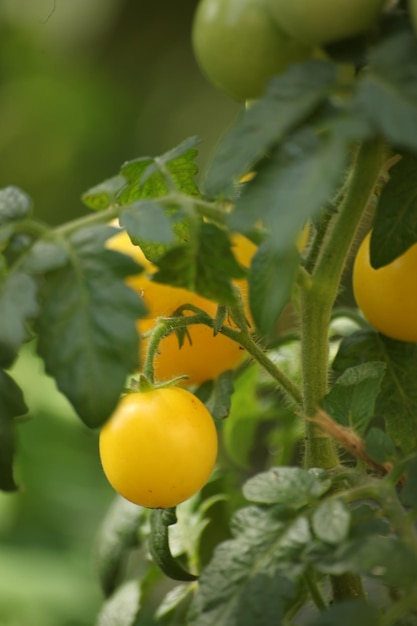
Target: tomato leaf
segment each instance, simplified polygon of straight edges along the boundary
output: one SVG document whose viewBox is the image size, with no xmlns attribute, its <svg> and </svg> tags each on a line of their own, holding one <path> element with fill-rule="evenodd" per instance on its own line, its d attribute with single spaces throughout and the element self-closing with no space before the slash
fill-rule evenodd
<svg viewBox="0 0 417 626">
<path fill-rule="evenodd" d="M 324 399 L 324 408 L 336 422 L 346 427 L 352 427 L 360 436 L 365 432 L 375 413 L 375 405 L 386 369 L 386 363 L 378 362 L 370 362 L 346 369 Z"/>
<path fill-rule="evenodd" d="M 342 340 L 339 349 L 332 366 L 335 372 L 343 372 L 348 368 L 369 361 L 378 361 L 386 364 L 386 373 L 382 380 L 380 392 L 376 400 L 375 414 L 385 420 L 387 432 L 397 446 L 401 448 L 404 453 L 409 453 L 417 450 L 417 391 L 414 374 L 417 369 L 417 344 L 396 341 L 388 338 L 372 330 L 365 329 L 356 332 Z"/>
<path fill-rule="evenodd" d="M 225 305 L 236 305 L 236 296 L 231 282 L 231 278 L 241 278 L 245 277 L 245 272 L 235 259 L 227 233 L 213 224 L 201 222 L 194 246 L 177 246 L 168 251 L 158 262 L 159 270 L 152 276 L 155 281 L 185 288 L 211 300 L 213 300 Z"/>
<path fill-rule="evenodd" d="M 29 339 L 28 322 L 36 317 L 39 309 L 37 299 L 37 285 L 35 280 L 29 275 L 22 271 L 16 271 L 6 275 L 0 283 L 0 309 L 1 313 L 0 336 L 0 364 L 6 368 L 12 363 L 16 352 L 25 340 Z"/>
<path fill-rule="evenodd" d="M 224 419 L 228 417 L 230 412 L 231 401 L 234 391 L 234 372 L 231 370 L 227 370 L 214 380 L 210 395 L 205 403 L 211 415 L 216 419 Z"/>
<path fill-rule="evenodd" d="M 58 387 L 71 402 L 79 415 L 88 426 L 97 427 L 106 420 L 117 403 L 127 376 L 138 364 L 138 336 L 135 321 L 145 314 L 145 308 L 138 295 L 124 284 L 123 278 L 138 272 L 140 268 L 130 257 L 104 248 L 104 241 L 116 231 L 113 227 L 99 226 L 84 229 L 73 234 L 67 242 L 70 260 L 67 265 L 46 274 L 41 293 L 42 307 L 39 323 L 39 352 L 45 361 L 46 371 L 55 378 Z"/>
<path fill-rule="evenodd" d="M 120 225 L 126 229 L 133 243 L 140 245 L 146 254 L 146 249 L 142 242 L 156 242 L 162 244 L 172 244 L 174 240 L 170 219 L 167 215 L 164 207 L 156 201 L 146 200 L 142 201 L 138 201 L 126 207 L 121 213 L 119 219 Z"/>
<path fill-rule="evenodd" d="M 266 96 L 256 102 L 242 114 L 233 127 L 220 143 L 206 178 L 205 189 L 208 195 L 212 197 L 219 195 L 231 196 L 233 191 L 232 184 L 249 171 L 257 161 L 263 159 L 266 153 L 281 142 L 301 122 L 313 113 L 327 97 L 331 86 L 337 79 L 336 65 L 324 61 L 310 60 L 303 64 L 294 65 L 284 74 L 273 79 L 269 82 Z"/>
<path fill-rule="evenodd" d="M 250 307 L 254 322 L 262 334 L 269 336 L 276 336 L 278 318 L 290 298 L 292 290 L 299 266 L 300 257 L 294 245 L 284 252 L 276 251 L 269 239 L 259 246 L 252 260 L 248 278 Z"/>
<path fill-rule="evenodd" d="M 308 521 L 304 517 L 283 521 L 277 519 L 274 506 L 263 508 L 252 506 L 238 511 L 231 522 L 234 538 L 218 545 L 212 560 L 202 573 L 199 586 L 190 607 L 189 622 L 190 626 L 252 626 L 256 624 L 264 624 L 281 623 L 288 607 L 293 605 L 300 592 L 297 583 L 304 569 L 300 556 L 311 538 Z"/>
<path fill-rule="evenodd" d="M 30 213 L 32 206 L 32 202 L 29 196 L 24 191 L 17 187 L 13 186 L 9 186 L 0 190 L 0 225 L 4 225 L 16 221 L 23 219 Z"/>
<path fill-rule="evenodd" d="M 337 626 L 352 626 L 353 623 L 356 626 L 380 626 L 380 611 L 370 603 L 356 598 L 354 601 L 344 601 L 330 607 L 318 615 L 309 626 L 333 626 L 337 623 Z"/>
<path fill-rule="evenodd" d="M 117 195 L 126 184 L 127 182 L 125 178 L 119 174 L 89 189 L 82 194 L 81 198 L 84 204 L 89 208 L 95 210 L 104 210 L 117 201 Z"/>
<path fill-rule="evenodd" d="M 95 564 L 103 592 L 107 596 L 111 595 L 119 584 L 129 551 L 139 545 L 139 534 L 138 529 L 141 522 L 146 516 L 146 510 L 141 507 L 131 503 L 120 496 L 116 496 L 102 522 L 96 537 Z"/>
<path fill-rule="evenodd" d="M 127 181 L 126 186 L 118 193 L 117 200 L 122 204 L 130 204 L 135 201 L 142 199 L 159 197 L 167 194 L 171 191 L 182 192 L 188 195 L 199 196 L 199 191 L 193 179 L 198 170 L 194 160 L 197 153 L 195 146 L 199 139 L 192 137 L 172 150 L 157 158 L 145 157 L 129 161 L 122 166 L 120 173 Z"/>
<path fill-rule="evenodd" d="M 359 82 L 354 105 L 358 111 L 362 114 L 377 131 L 383 134 L 392 145 L 417 149 L 417 84 L 415 79 L 417 71 L 417 42 L 413 33 L 404 32 L 386 39 L 372 50 L 369 56 L 367 68 Z"/>
<path fill-rule="evenodd" d="M 390 171 L 390 177 L 383 189 L 378 204 L 370 242 L 370 251 L 371 265 L 375 268 L 381 267 L 391 262 L 406 251 L 409 247 L 417 242 L 417 158 L 406 153 L 401 159 Z"/>
<path fill-rule="evenodd" d="M 395 457 L 396 453 L 394 444 L 391 438 L 382 430 L 376 427 L 372 427 L 367 434 L 365 442 L 367 454 L 377 463 L 381 464 L 387 461 L 392 461 Z"/>
<path fill-rule="evenodd" d="M 15 446 L 14 427 L 13 419 L 24 414 L 28 411 L 25 403 L 22 392 L 13 379 L 4 371 L 0 369 L 0 489 L 6 491 L 13 491 L 17 489 L 13 473 L 13 463 Z"/>
<path fill-rule="evenodd" d="M 258 170 L 255 178 L 245 186 L 230 217 L 229 223 L 232 230 L 243 232 L 247 231 L 260 220 L 272 230 L 271 243 L 277 251 L 283 252 L 288 250 L 290 242 L 294 242 L 309 218 L 316 216 L 330 198 L 340 183 L 347 161 L 352 143 L 368 135 L 368 127 L 360 121 L 347 115 L 326 117 L 321 121 L 326 127 L 326 132 L 319 132 L 313 127 L 307 126 L 289 137 L 286 142 L 273 151 L 268 159 L 263 161 Z"/>
<path fill-rule="evenodd" d="M 324 542 L 336 545 L 346 540 L 350 531 L 351 513 L 342 499 L 335 500 L 324 500 L 314 511 L 312 517 L 312 527 L 317 538 Z"/>
<path fill-rule="evenodd" d="M 96 626 L 134 626 L 137 622 L 137 618 L 142 606 L 142 592 L 139 580 L 134 579 L 126 582 L 121 585 L 110 598 L 105 601 L 100 611 L 96 622 Z"/>
<path fill-rule="evenodd" d="M 295 467 L 276 467 L 264 472 L 260 473 L 249 479 L 243 486 L 243 494 L 250 501 L 263 504 L 278 504 L 283 509 L 295 511 L 301 509 L 308 504 L 314 502 L 330 489 L 331 481 L 323 470 L 306 470 Z"/>
</svg>

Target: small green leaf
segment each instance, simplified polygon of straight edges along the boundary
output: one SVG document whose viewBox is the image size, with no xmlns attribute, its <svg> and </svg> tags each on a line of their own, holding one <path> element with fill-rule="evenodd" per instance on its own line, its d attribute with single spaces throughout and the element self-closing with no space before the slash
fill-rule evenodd
<svg viewBox="0 0 417 626">
<path fill-rule="evenodd" d="M 415 78 L 417 71 L 417 42 L 413 33 L 403 32 L 386 39 L 372 50 L 369 56 L 366 73 L 364 71 L 358 86 L 357 94 L 354 104 L 360 112 L 378 132 L 383 134 L 391 145 L 401 146 L 417 149 L 417 84 Z"/>
<path fill-rule="evenodd" d="M 137 618 L 141 608 L 141 599 L 142 593 L 139 580 L 129 580 L 119 587 L 113 595 L 104 602 L 97 619 L 95 626 L 135 626 Z"/>
<path fill-rule="evenodd" d="M 414 373 L 417 369 L 417 344 L 397 341 L 388 338 L 370 329 L 365 329 L 356 332 L 342 340 L 333 364 L 334 372 L 343 372 L 350 367 L 371 361 L 378 361 L 386 364 L 386 373 L 382 380 L 380 393 L 377 398 L 375 409 L 375 415 L 384 418 L 386 426 L 386 431 L 396 445 L 406 454 L 417 450 L 417 390 Z"/>
<path fill-rule="evenodd" d="M 406 251 L 409 247 L 417 242 L 417 157 L 405 154 L 395 166 L 390 169 L 390 176 L 388 181 L 384 186 L 379 201 L 370 241 L 370 251 L 371 265 L 377 269 L 391 262 Z"/>
<path fill-rule="evenodd" d="M 310 626 L 343 626 L 377 626 L 381 623 L 380 612 L 376 607 L 363 600 L 354 599 L 354 601 L 346 602 L 342 602 L 328 608 L 317 617 L 313 621 Z"/>
<path fill-rule="evenodd" d="M 0 336 L 0 364 L 5 367 L 11 365 L 16 352 L 22 344 L 29 337 L 28 322 L 36 317 L 39 309 L 37 299 L 37 292 L 38 288 L 34 279 L 26 273 L 19 271 L 6 275 L 0 283 L 0 309 L 1 313 Z"/>
<path fill-rule="evenodd" d="M 324 400 L 324 407 L 334 420 L 346 427 L 352 427 L 358 434 L 363 435 L 375 413 L 375 405 L 386 369 L 386 364 L 381 362 L 368 362 L 345 370 L 327 395 Z"/>
<path fill-rule="evenodd" d="M 155 614 L 156 619 L 160 620 L 165 617 L 174 612 L 177 613 L 180 606 L 188 603 L 193 593 L 193 587 L 189 584 L 180 584 L 171 589 L 162 600 Z"/>
<path fill-rule="evenodd" d="M 276 251 L 268 239 L 259 246 L 254 256 L 250 267 L 248 280 L 249 288 L 249 300 L 251 312 L 256 325 L 262 334 L 272 336 L 276 335 L 278 319 L 284 307 L 289 301 L 299 267 L 300 258 L 295 246 L 291 246 L 284 252 Z"/>
<path fill-rule="evenodd" d="M 117 202 L 117 195 L 126 184 L 126 180 L 122 175 L 117 175 L 89 189 L 83 193 L 81 198 L 84 204 L 91 209 L 99 211 L 107 208 Z"/>
<path fill-rule="evenodd" d="M 156 201 L 145 200 L 135 202 L 123 209 L 119 217 L 120 225 L 125 228 L 133 242 L 140 244 L 142 240 L 164 244 L 170 244 L 174 242 L 174 238 L 170 220 L 163 206 Z"/>
<path fill-rule="evenodd" d="M 127 184 L 119 193 L 117 199 L 120 204 L 130 204 L 138 200 L 163 196 L 174 190 L 193 196 L 199 196 L 199 192 L 195 183 L 194 178 L 198 170 L 194 160 L 197 154 L 194 146 L 197 142 L 197 138 L 191 138 L 167 153 L 157 158 L 144 157 L 127 162 L 121 168 L 121 175 L 126 178 Z"/>
<path fill-rule="evenodd" d="M 234 372 L 231 370 L 227 370 L 214 380 L 210 395 L 206 403 L 206 405 L 211 415 L 216 419 L 224 419 L 229 416 L 231 404 L 231 400 L 234 392 Z"/>
<path fill-rule="evenodd" d="M 244 277 L 245 273 L 234 257 L 227 233 L 211 223 L 201 223 L 195 245 L 183 245 L 177 246 L 168 251 L 158 262 L 159 270 L 153 277 L 155 281 L 185 288 L 211 300 L 227 305 L 234 305 L 236 301 L 236 296 L 230 279 Z"/>
<path fill-rule="evenodd" d="M 14 186 L 9 186 L 0 190 L 0 225 L 4 225 L 16 221 L 23 219 L 31 212 L 32 202 L 29 196 L 19 188 Z"/>
<path fill-rule="evenodd" d="M 22 392 L 13 379 L 4 371 L 0 369 L 0 489 L 6 491 L 15 491 L 17 488 L 13 474 L 13 464 L 15 448 L 14 426 L 13 419 L 24 414 L 28 411 L 25 403 Z"/>
<path fill-rule="evenodd" d="M 337 545 L 345 540 L 349 533 L 351 517 L 349 510 L 343 501 L 339 499 L 337 500 L 327 500 L 321 503 L 315 510 L 312 517 L 312 526 L 315 534 L 323 542 Z"/>
<path fill-rule="evenodd" d="M 95 554 L 95 565 L 104 594 L 108 596 L 113 593 L 120 581 L 123 569 L 130 550 L 139 544 L 139 525 L 147 515 L 147 511 L 117 495 L 103 520 L 97 534 Z"/>
<path fill-rule="evenodd" d="M 276 503 L 284 508 L 296 511 L 316 500 L 330 488 L 331 482 L 325 472 L 309 471 L 295 467 L 277 467 L 251 477 L 243 486 L 243 494 L 248 500 L 259 503 L 271 504 Z"/>
<path fill-rule="evenodd" d="M 280 144 L 287 135 L 301 122 L 313 113 L 326 98 L 330 88 L 336 81 L 337 76 L 336 65 L 327 62 L 311 60 L 303 64 L 294 65 L 284 74 L 273 79 L 269 84 L 266 96 L 255 103 L 241 115 L 237 122 L 221 142 L 207 176 L 205 187 L 208 195 L 214 197 L 220 194 L 230 196 L 233 191 L 232 184 L 249 171 L 254 164 L 268 153 L 273 146 Z"/>
<path fill-rule="evenodd" d="M 59 388 L 73 405 L 79 415 L 87 425 L 93 427 L 101 425 L 109 416 L 117 403 L 127 376 L 138 366 L 138 336 L 136 322 L 145 312 L 144 304 L 136 293 L 125 285 L 124 280 L 126 276 L 138 273 L 140 267 L 130 257 L 105 248 L 104 241 L 115 232 L 113 227 L 99 226 L 84 229 L 73 234 L 68 241 L 70 263 L 45 275 L 41 292 L 42 308 L 39 320 L 39 352 L 45 362 L 47 372 L 54 377 Z"/>
<path fill-rule="evenodd" d="M 389 435 L 379 428 L 372 427 L 367 434 L 365 441 L 367 454 L 377 463 L 381 464 L 387 461 L 394 459 L 396 453 L 394 444 Z"/>
<path fill-rule="evenodd" d="M 39 239 L 34 244 L 24 258 L 22 266 L 28 273 L 35 274 L 42 274 L 59 268 L 66 264 L 68 260 L 68 252 L 62 240 L 54 240 Z"/>
</svg>

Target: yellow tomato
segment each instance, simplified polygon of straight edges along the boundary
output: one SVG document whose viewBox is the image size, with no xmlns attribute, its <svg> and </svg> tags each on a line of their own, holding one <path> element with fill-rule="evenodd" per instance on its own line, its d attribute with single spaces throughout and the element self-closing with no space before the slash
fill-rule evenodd
<svg viewBox="0 0 417 626">
<path fill-rule="evenodd" d="M 370 324 L 383 334 L 391 338 L 408 342 L 417 342 L 417 244 L 413 245 L 403 254 L 388 265 L 375 269 L 370 265 L 370 242 L 371 232 L 363 240 L 356 256 L 353 271 L 353 285 L 354 293 L 357 304 Z"/>
<path fill-rule="evenodd" d="M 129 393 L 121 399 L 115 411 L 100 433 L 99 445 L 101 462 L 105 475 L 115 490 L 126 499 L 138 505 L 153 508 L 163 508 L 172 507 L 187 499 L 201 489 L 209 478 L 216 462 L 218 444 L 216 429 L 212 417 L 202 402 L 188 391 L 177 387 L 166 387 L 143 392 Z"/>
</svg>

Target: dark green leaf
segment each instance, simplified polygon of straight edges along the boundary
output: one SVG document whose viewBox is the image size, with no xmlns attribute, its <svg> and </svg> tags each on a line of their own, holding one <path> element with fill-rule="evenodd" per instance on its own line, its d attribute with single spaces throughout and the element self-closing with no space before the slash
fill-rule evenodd
<svg viewBox="0 0 417 626">
<path fill-rule="evenodd" d="M 0 190 L 0 225 L 4 225 L 11 222 L 20 220 L 25 218 L 30 212 L 32 205 L 30 197 L 23 191 L 19 188 L 14 186 L 9 186 Z"/>
<path fill-rule="evenodd" d="M 337 576 L 348 572 L 361 575 L 368 575 L 375 578 L 388 585 L 399 588 L 413 585 L 417 577 L 417 556 L 400 540 L 393 537 L 384 537 L 373 535 L 368 535 L 343 543 L 325 556 L 319 557 L 315 565 L 321 572 Z"/>
<path fill-rule="evenodd" d="M 243 278 L 245 273 L 234 257 L 227 233 L 210 223 L 201 223 L 195 246 L 177 246 L 166 253 L 158 262 L 159 270 L 153 277 L 155 281 L 189 289 L 208 299 L 227 305 L 235 305 L 236 297 L 231 281 L 232 278 Z"/>
<path fill-rule="evenodd" d="M 232 191 L 232 183 L 248 172 L 255 163 L 263 158 L 272 147 L 282 142 L 286 135 L 311 114 L 327 97 L 330 87 L 336 82 L 337 76 L 336 66 L 327 62 L 311 60 L 303 64 L 294 65 L 285 74 L 270 80 L 266 96 L 255 103 L 243 113 L 234 126 L 221 142 L 207 176 L 206 185 L 207 192 L 211 197 L 221 194 L 230 196 Z"/>
<path fill-rule="evenodd" d="M 382 362 L 368 362 L 345 370 L 327 395 L 324 400 L 324 407 L 333 419 L 344 426 L 351 427 L 361 436 L 366 430 L 375 413 L 375 405 L 377 397 L 380 391 L 381 383 L 386 371 L 386 364 Z"/>
<path fill-rule="evenodd" d="M 363 73 L 361 81 L 359 82 L 355 105 L 362 115 L 374 126 L 376 130 L 384 135 L 391 144 L 416 149 L 417 145 L 417 42 L 414 34 L 408 32 L 395 35 L 385 40 L 373 50 L 369 57 L 367 71 Z"/>
<path fill-rule="evenodd" d="M 234 373 L 232 370 L 228 370 L 220 375 L 214 382 L 210 396 L 206 403 L 206 405 L 213 417 L 217 419 L 223 419 L 228 417 L 230 412 L 231 401 L 234 391 Z"/>
<path fill-rule="evenodd" d="M 0 316 L 1 320 L 0 329 L 0 364 L 5 367 L 9 366 L 13 360 L 15 354 L 23 342 L 28 339 L 29 335 L 28 328 L 28 322 L 36 317 L 38 313 L 37 292 L 37 285 L 34 279 L 26 273 L 18 271 L 5 276 L 0 283 Z"/>
<path fill-rule="evenodd" d="M 139 544 L 139 525 L 147 513 L 143 508 L 129 502 L 120 496 L 116 496 L 103 521 L 97 534 L 95 554 L 95 564 L 104 594 L 108 596 L 113 593 L 119 583 L 130 550 Z"/>
<path fill-rule="evenodd" d="M 333 364 L 333 369 L 337 372 L 342 372 L 349 367 L 370 361 L 379 361 L 386 364 L 386 373 L 382 381 L 380 393 L 377 399 L 375 410 L 376 415 L 384 418 L 387 432 L 397 446 L 407 453 L 417 450 L 417 388 L 415 382 L 415 373 L 417 369 L 417 344 L 414 344 L 392 340 L 372 330 L 365 329 L 354 333 L 342 341 Z"/>
<path fill-rule="evenodd" d="M 276 334 L 278 319 L 284 307 L 290 299 L 299 266 L 300 257 L 294 245 L 289 247 L 285 252 L 275 251 L 269 239 L 259 246 L 252 260 L 248 279 L 250 308 L 255 324 L 262 334 L 272 336 Z"/>
<path fill-rule="evenodd" d="M 381 429 L 374 427 L 369 430 L 366 436 L 366 440 L 365 441 L 367 454 L 377 463 L 381 464 L 389 460 L 393 460 L 395 456 L 395 447 L 391 438 Z"/>
<path fill-rule="evenodd" d="M 406 505 L 415 508 L 417 507 L 417 457 L 414 457 L 410 462 L 407 467 L 406 476 L 407 476 L 407 480 L 402 491 L 401 496 L 402 502 Z"/>
<path fill-rule="evenodd" d="M 6 491 L 13 491 L 17 489 L 13 474 L 13 463 L 15 447 L 14 426 L 13 419 L 24 414 L 28 411 L 24 400 L 22 392 L 13 379 L 4 371 L 0 369 L 0 489 Z"/>
<path fill-rule="evenodd" d="M 194 178 L 198 170 L 194 160 L 197 153 L 194 147 L 197 140 L 192 138 L 169 152 L 157 158 L 145 157 L 129 161 L 122 166 L 120 173 L 128 182 L 118 195 L 117 200 L 122 204 L 129 204 L 140 199 L 155 198 L 165 195 L 171 191 L 179 191 L 188 195 L 198 196 L 199 194 Z"/>
<path fill-rule="evenodd" d="M 249 507 L 238 512 L 233 521 L 233 530 L 235 539 L 224 542 L 217 547 L 211 562 L 201 575 L 199 588 L 192 602 L 189 617 L 190 626 L 268 626 L 272 623 L 280 623 L 288 607 L 293 604 L 297 595 L 296 583 L 304 568 L 300 558 L 305 546 L 311 539 L 308 523 L 304 517 L 288 523 L 283 523 L 277 519 L 273 508 L 263 509 L 256 507 Z"/>
<path fill-rule="evenodd" d="M 261 221 L 272 230 L 271 242 L 276 251 L 286 252 L 291 242 L 295 242 L 307 220 L 317 215 L 325 204 L 330 200 L 341 180 L 347 163 L 352 143 L 366 136 L 368 128 L 355 118 L 331 116 L 322 120 L 324 128 L 305 127 L 287 139 L 285 143 L 272 152 L 269 159 L 263 161 L 254 180 L 245 186 L 230 218 L 231 230 L 246 232 L 257 222 Z"/>
<path fill-rule="evenodd" d="M 404 155 L 400 161 L 390 170 L 390 177 L 383 189 L 379 202 L 370 242 L 370 249 L 371 265 L 376 268 L 386 265 L 405 252 L 409 247 L 417 242 L 417 159 L 410 155 Z"/>
<path fill-rule="evenodd" d="M 95 626 L 135 626 L 137 616 L 141 608 L 141 594 L 142 596 L 139 580 L 131 580 L 126 582 L 121 586 L 117 590 L 111 597 L 104 602 L 97 619 Z"/>
<path fill-rule="evenodd" d="M 42 309 L 39 321 L 39 353 L 44 359 L 47 372 L 54 377 L 60 390 L 66 395 L 85 423 L 92 427 L 99 426 L 107 419 L 117 403 L 127 376 L 138 366 L 138 339 L 136 320 L 145 314 L 145 308 L 138 295 L 126 286 L 123 279 L 127 276 L 137 273 L 140 268 L 130 257 L 104 248 L 104 241 L 115 232 L 113 227 L 99 226 L 84 229 L 73 234 L 67 243 L 70 249 L 70 263 L 46 275 L 42 290 Z"/>
<path fill-rule="evenodd" d="M 349 510 L 343 501 L 339 499 L 337 500 L 324 500 L 315 510 L 312 517 L 312 525 L 314 532 L 319 539 L 326 543 L 334 544 L 338 544 L 344 541 L 348 536 L 350 528 L 351 516 Z"/>
<path fill-rule="evenodd" d="M 243 490 L 244 496 L 251 501 L 268 504 L 276 503 L 287 509 L 296 510 L 301 509 L 306 505 L 315 501 L 330 488 L 331 482 L 326 473 L 318 470 L 312 470 L 308 471 L 297 467 L 277 467 L 251 477 L 244 485 Z"/>
<path fill-rule="evenodd" d="M 117 202 L 117 195 L 126 184 L 126 180 L 122 175 L 117 175 L 89 189 L 83 193 L 81 199 L 86 206 L 94 210 L 103 210 Z"/>
<path fill-rule="evenodd" d="M 339 603 L 329 608 L 320 614 L 311 624 L 311 626 L 371 626 L 378 626 L 380 623 L 380 611 L 372 605 L 363 600 L 357 600 Z"/>
</svg>

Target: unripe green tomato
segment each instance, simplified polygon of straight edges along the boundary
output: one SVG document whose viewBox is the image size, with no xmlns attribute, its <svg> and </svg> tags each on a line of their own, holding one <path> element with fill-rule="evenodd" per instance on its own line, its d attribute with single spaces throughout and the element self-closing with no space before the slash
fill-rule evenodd
<svg viewBox="0 0 417 626">
<path fill-rule="evenodd" d="M 295 39 L 305 44 L 320 45 L 355 36 L 367 31 L 378 18 L 386 0 L 267 0 L 272 15 L 278 26 Z"/>
<path fill-rule="evenodd" d="M 195 56 L 202 70 L 213 84 L 235 99 L 244 100 L 256 98 L 262 95 L 267 81 L 274 75 L 284 72 L 290 64 L 300 62 L 310 55 L 310 47 L 296 42 L 282 31 L 274 22 L 267 7 L 267 0 L 201 0 L 195 14 L 192 32 L 192 39 Z"/>
</svg>

